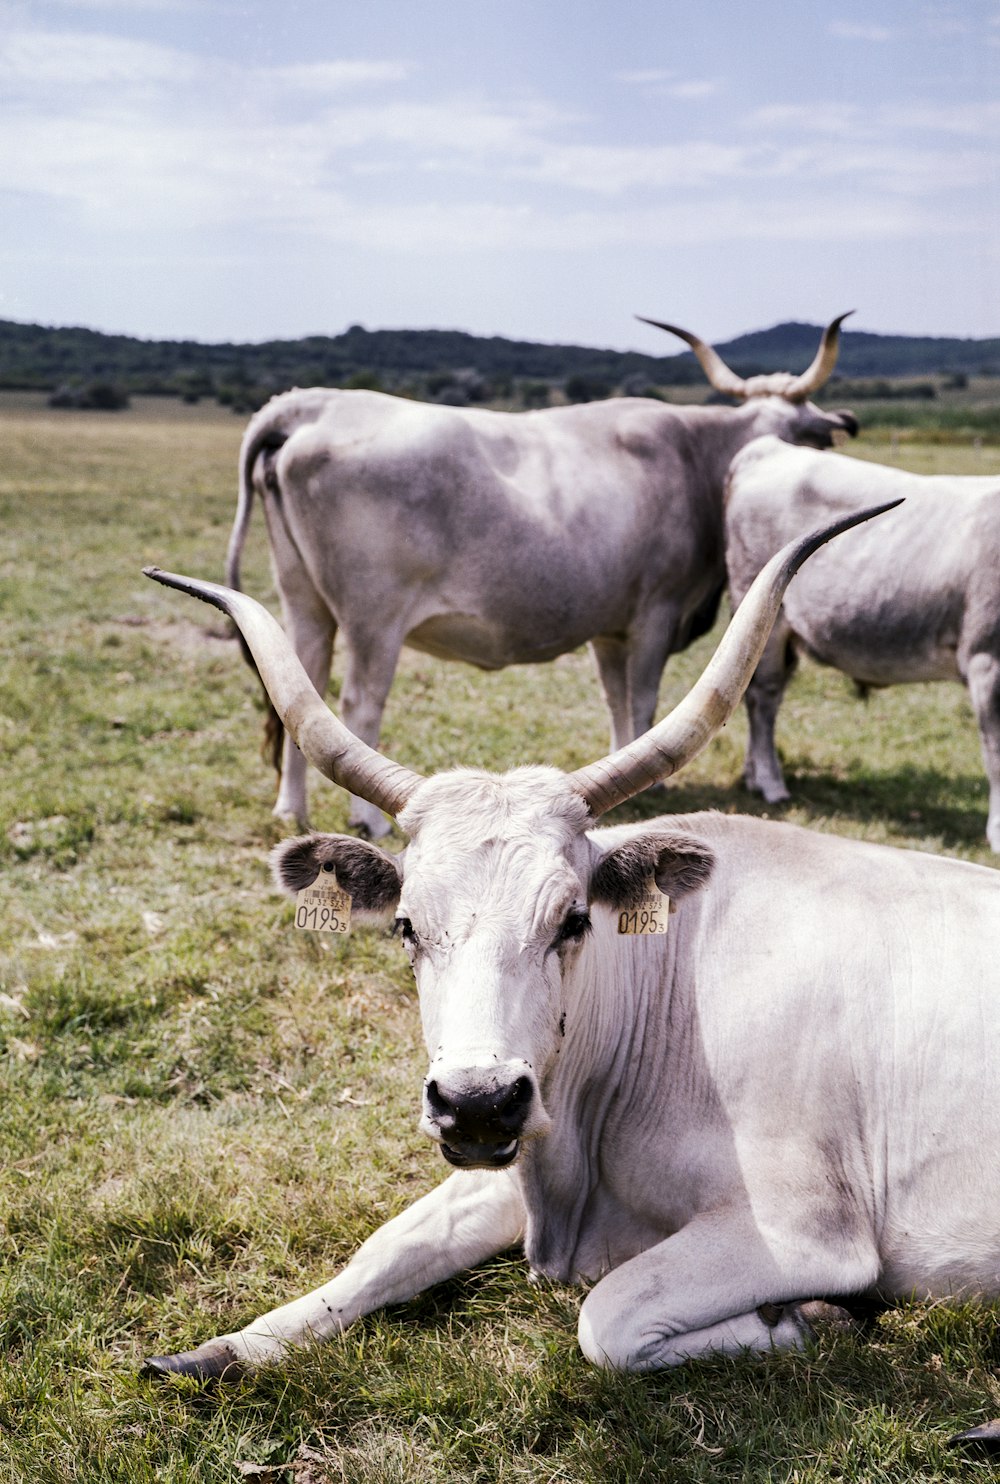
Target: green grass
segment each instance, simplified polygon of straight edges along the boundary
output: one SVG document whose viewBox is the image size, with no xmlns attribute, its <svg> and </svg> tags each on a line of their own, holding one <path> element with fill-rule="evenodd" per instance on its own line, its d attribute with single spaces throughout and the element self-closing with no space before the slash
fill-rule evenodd
<svg viewBox="0 0 1000 1484">
<path fill-rule="evenodd" d="M 868 1338 L 829 1334 L 808 1354 L 710 1361 L 654 1377 L 611 1377 L 588 1368 L 575 1349 L 576 1291 L 529 1284 L 516 1257 L 502 1258 L 233 1390 L 211 1393 L 138 1379 L 140 1357 L 197 1343 L 321 1282 L 381 1222 L 442 1177 L 440 1158 L 415 1126 L 423 1057 L 412 982 L 398 945 L 369 932 L 333 946 L 291 928 L 291 910 L 268 883 L 272 778 L 257 752 L 260 717 L 254 685 L 217 615 L 140 577 L 144 562 L 218 579 L 234 502 L 240 420 L 209 410 L 139 406 L 126 415 L 50 414 L 22 401 L 0 403 L 0 604 L 6 637 L 0 657 L 0 1234 L 0 1478 L 7 1484 L 177 1484 L 242 1478 L 240 1463 L 270 1467 L 269 1479 L 377 1481 L 937 1480 L 984 1472 L 943 1446 L 950 1432 L 1000 1410 L 996 1310 L 906 1306 L 883 1317 Z M 915 687 L 876 694 L 863 706 L 842 677 L 805 665 L 781 714 L 780 737 L 796 802 L 780 813 L 821 829 L 994 863 L 984 844 L 986 790 L 970 708 L 959 687 Z M 384 744 L 401 761 L 428 770 L 459 762 L 501 767 L 530 760 L 572 767 L 605 750 L 605 716 L 586 655 L 490 677 L 407 655 L 389 704 Z M 636 801 L 620 818 L 698 807 L 767 812 L 739 791 L 744 725 L 739 717 L 660 802 Z M 896 459 L 910 467 L 997 471 L 993 451 L 904 445 Z M 712 648 L 708 639 L 670 665 L 663 705 L 684 692 Z M 259 520 L 245 567 L 247 589 L 274 603 Z M 344 828 L 345 796 L 314 780 L 316 824 Z"/>
</svg>

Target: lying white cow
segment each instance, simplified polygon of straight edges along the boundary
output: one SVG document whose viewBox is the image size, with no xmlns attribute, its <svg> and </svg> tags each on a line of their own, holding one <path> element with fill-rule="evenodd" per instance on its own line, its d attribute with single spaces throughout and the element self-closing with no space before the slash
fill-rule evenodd
<svg viewBox="0 0 1000 1484">
<path fill-rule="evenodd" d="M 712 626 L 725 575 L 722 536 L 722 486 L 731 458 L 746 441 L 766 432 L 825 448 L 837 431 L 857 431 L 850 413 L 821 411 L 806 398 L 827 379 L 836 361 L 841 316 L 828 327 L 812 365 L 798 377 L 783 373 L 742 381 L 698 338 L 664 325 L 691 344 L 714 386 L 746 400 L 743 407 L 677 407 L 635 397 L 519 414 L 428 405 L 369 391 L 315 389 L 291 391 L 274 398 L 250 421 L 241 448 L 239 501 L 227 559 L 227 582 L 236 589 L 255 489 L 262 499 L 285 624 L 299 658 L 319 692 L 326 688 L 335 636 L 339 628 L 347 649 L 340 703 L 344 721 L 354 733 L 376 747 L 385 703 L 402 645 L 487 669 L 550 660 L 590 640 L 612 720 L 612 747 L 623 745 L 650 727 L 666 658 Z M 306 764 L 273 713 L 269 728 L 281 777 L 274 813 L 307 824 Z M 374 837 L 389 828 L 382 812 L 355 795 L 350 822 Z"/>
<path fill-rule="evenodd" d="M 359 914 L 396 918 L 415 973 L 430 1060 L 421 1123 L 456 1173 L 374 1234 L 339 1275 L 309 1294 L 188 1352 L 149 1361 L 151 1371 L 234 1377 L 297 1346 L 334 1337 L 360 1315 L 406 1298 L 518 1242 L 537 1273 L 594 1283 L 580 1311 L 579 1342 L 594 1363 L 638 1370 L 670 1365 L 705 1352 L 801 1344 L 805 1326 L 796 1299 L 868 1292 L 964 1297 L 1000 1292 L 1000 1060 L 987 1033 L 1000 999 L 1000 875 L 981 867 L 812 833 L 781 824 L 707 813 L 595 831 L 594 819 L 692 758 L 731 714 L 755 666 L 790 573 L 814 542 L 779 552 L 746 597 L 707 672 L 677 709 L 637 743 L 571 774 L 526 767 L 503 776 L 461 770 L 426 779 L 371 751 L 326 709 L 275 620 L 243 594 L 154 571 L 150 575 L 221 606 L 240 625 L 275 704 L 311 763 L 396 817 L 411 841 L 401 858 L 350 837 L 315 834 L 287 841 L 275 851 L 278 880 L 295 891 L 332 866 Z M 643 923 L 670 926 L 666 934 L 619 935 Z"/>
<path fill-rule="evenodd" d="M 727 561 L 733 602 L 738 604 L 772 552 L 797 535 L 877 501 L 906 497 L 901 507 L 872 529 L 857 529 L 818 556 L 790 591 L 746 696 L 750 735 L 745 769 L 746 785 L 772 803 L 789 798 L 773 738 L 777 712 L 794 666 L 796 646 L 868 687 L 918 681 L 959 680 L 967 686 L 979 727 L 990 794 L 987 836 L 992 849 L 1000 852 L 1000 477 L 922 476 L 841 456 L 793 448 L 767 436 L 747 446 L 732 463 L 726 497 Z"/>
</svg>

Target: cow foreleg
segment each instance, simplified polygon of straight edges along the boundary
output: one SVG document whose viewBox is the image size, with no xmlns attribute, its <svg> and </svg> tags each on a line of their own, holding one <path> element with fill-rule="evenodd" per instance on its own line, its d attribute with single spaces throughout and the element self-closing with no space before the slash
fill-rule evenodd
<svg viewBox="0 0 1000 1484">
<path fill-rule="evenodd" d="M 776 719 L 786 686 L 795 668 L 796 661 L 790 631 L 779 616 L 745 695 L 745 703 L 749 726 L 749 734 L 743 781 L 748 790 L 760 794 L 767 803 L 779 803 L 790 798 L 777 752 L 775 740 Z"/>
<path fill-rule="evenodd" d="M 296 1346 L 318 1343 L 339 1334 L 356 1319 L 379 1308 L 404 1301 L 427 1288 L 481 1262 L 516 1243 L 523 1233 L 524 1210 L 519 1188 L 511 1173 L 459 1172 L 376 1231 L 335 1278 L 309 1294 L 261 1316 L 244 1329 L 215 1338 L 192 1351 L 148 1359 L 143 1368 L 147 1374 L 181 1373 L 201 1379 L 237 1380 L 261 1364 L 274 1361 Z"/>
<path fill-rule="evenodd" d="M 979 730 L 985 769 L 989 783 L 989 808 L 986 834 L 992 851 L 1000 852 L 1000 660 L 993 653 L 981 652 L 971 656 L 966 665 L 966 679 Z"/>
<path fill-rule="evenodd" d="M 764 1240 L 750 1211 L 716 1211 L 698 1216 L 670 1238 L 614 1269 L 591 1290 L 580 1311 L 579 1341 L 586 1357 L 596 1364 L 630 1371 L 651 1370 L 675 1365 L 705 1353 L 801 1347 L 811 1330 L 799 1307 L 787 1300 L 799 1294 L 864 1291 L 874 1283 L 878 1268 L 876 1253 L 840 1252 L 812 1242 Z"/>
</svg>

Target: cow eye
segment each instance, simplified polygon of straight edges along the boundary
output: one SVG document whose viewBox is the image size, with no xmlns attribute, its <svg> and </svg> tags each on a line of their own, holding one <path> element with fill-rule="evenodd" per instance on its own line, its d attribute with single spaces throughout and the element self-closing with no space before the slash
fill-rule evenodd
<svg viewBox="0 0 1000 1484">
<path fill-rule="evenodd" d="M 408 949 L 415 949 L 418 945 L 418 937 L 409 918 L 402 916 L 394 918 L 392 933 L 393 937 L 398 933 L 401 937 L 404 944 Z"/>
<path fill-rule="evenodd" d="M 584 908 L 574 907 L 567 915 L 557 935 L 553 946 L 558 947 L 566 943 L 579 942 L 591 928 L 591 921 L 589 913 Z"/>
</svg>

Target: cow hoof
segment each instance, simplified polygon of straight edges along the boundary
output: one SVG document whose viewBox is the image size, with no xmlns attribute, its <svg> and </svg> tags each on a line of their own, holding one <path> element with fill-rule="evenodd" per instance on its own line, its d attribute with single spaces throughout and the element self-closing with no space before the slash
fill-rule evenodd
<svg viewBox="0 0 1000 1484">
<path fill-rule="evenodd" d="M 848 1309 L 825 1300 L 813 1300 L 797 1305 L 799 1316 L 812 1328 L 829 1329 L 846 1333 L 859 1330 L 859 1326 L 854 1316 Z"/>
<path fill-rule="evenodd" d="M 378 821 L 368 820 L 349 820 L 349 827 L 359 839 L 373 841 L 383 838 L 391 832 L 391 822 L 383 816 Z"/>
<path fill-rule="evenodd" d="M 284 828 L 293 830 L 298 833 L 308 833 L 310 829 L 308 818 L 304 811 L 300 812 L 294 810 L 275 807 L 272 811 L 272 816 L 278 824 Z"/>
<path fill-rule="evenodd" d="M 992 1452 L 1000 1452 L 1000 1419 L 995 1419 L 953 1436 L 948 1441 L 949 1446 L 958 1446 Z"/>
<path fill-rule="evenodd" d="M 142 1364 L 140 1374 L 145 1377 L 159 1379 L 172 1374 L 184 1375 L 205 1383 L 234 1384 L 243 1378 L 246 1373 L 243 1365 L 229 1346 L 222 1341 L 210 1341 L 194 1350 L 171 1355 L 147 1358 Z"/>
</svg>

